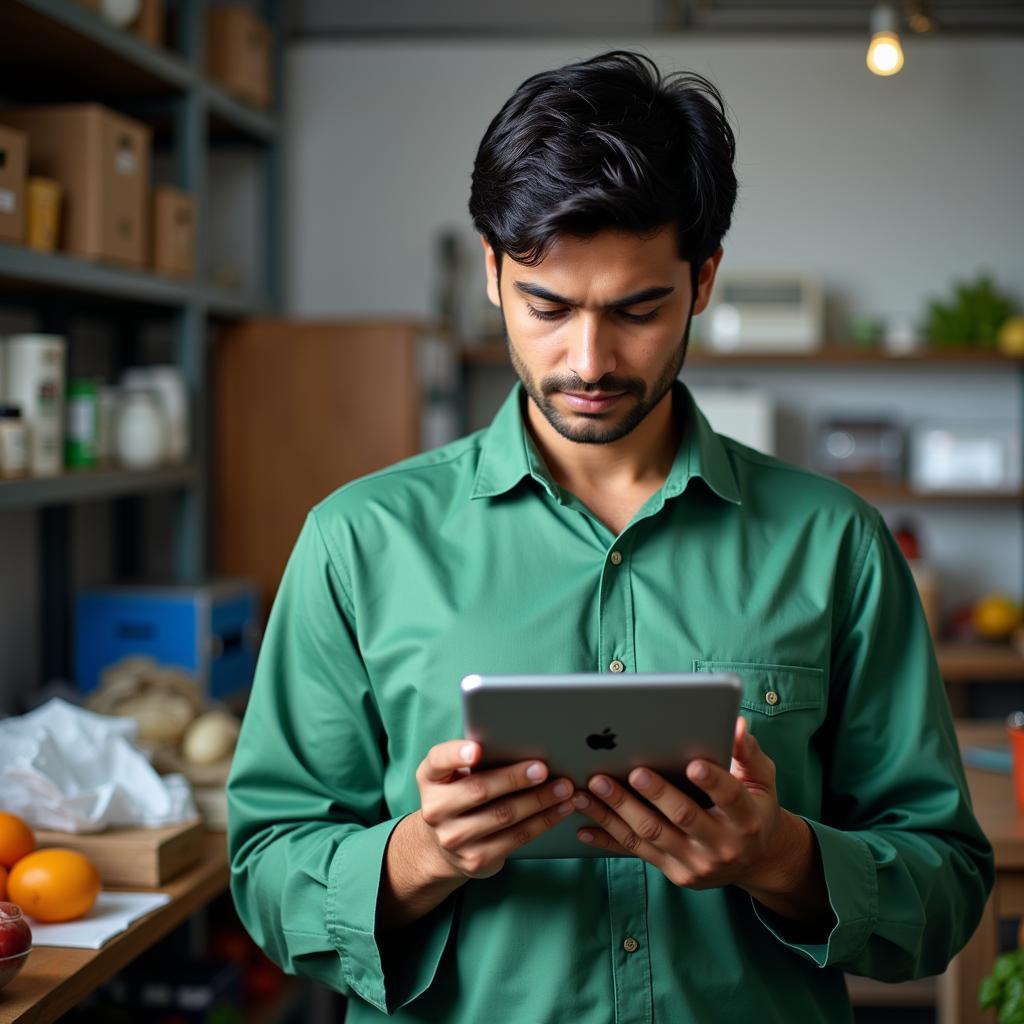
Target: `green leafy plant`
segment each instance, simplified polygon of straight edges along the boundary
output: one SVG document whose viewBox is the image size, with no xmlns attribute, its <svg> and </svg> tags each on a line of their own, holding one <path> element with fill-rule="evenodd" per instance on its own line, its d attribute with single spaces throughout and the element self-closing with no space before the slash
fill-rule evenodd
<svg viewBox="0 0 1024 1024">
<path fill-rule="evenodd" d="M 938 347 L 948 347 L 966 344 L 984 348 L 995 348 L 997 332 L 1002 324 L 1014 314 L 1015 303 L 1006 295 L 998 291 L 990 275 L 982 272 L 974 282 L 959 282 L 955 284 L 953 301 L 945 304 L 936 300 L 929 301 L 924 333 L 929 342 Z"/>
<path fill-rule="evenodd" d="M 979 991 L 979 1004 L 982 1010 L 996 1009 L 999 1024 L 1024 1024 L 1024 948 L 999 956 L 995 961 L 992 973 L 982 981 Z"/>
</svg>

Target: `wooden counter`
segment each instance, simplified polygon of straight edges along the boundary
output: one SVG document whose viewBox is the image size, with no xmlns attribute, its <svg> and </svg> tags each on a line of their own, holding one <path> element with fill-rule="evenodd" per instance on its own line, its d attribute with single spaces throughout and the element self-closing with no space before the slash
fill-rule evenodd
<svg viewBox="0 0 1024 1024">
<path fill-rule="evenodd" d="M 98 950 L 43 946 L 34 947 L 24 968 L 0 993 L 0 1024 L 43 1024 L 54 1021 L 198 910 L 227 889 L 229 877 L 225 834 L 208 833 L 202 860 L 157 891 L 171 894 L 171 901 L 136 921 Z"/>
<path fill-rule="evenodd" d="M 976 817 L 995 851 L 996 883 L 980 924 L 971 940 L 942 977 L 938 1021 L 943 1024 L 995 1024 L 995 1015 L 990 1011 L 983 1014 L 978 1007 L 977 994 L 981 979 L 990 973 L 999 949 L 999 919 L 1024 917 L 1024 816 L 1017 808 L 1011 776 L 968 767 L 966 771 Z M 956 727 L 961 746 L 994 746 L 1007 744 L 1005 724 L 960 721 Z"/>
</svg>

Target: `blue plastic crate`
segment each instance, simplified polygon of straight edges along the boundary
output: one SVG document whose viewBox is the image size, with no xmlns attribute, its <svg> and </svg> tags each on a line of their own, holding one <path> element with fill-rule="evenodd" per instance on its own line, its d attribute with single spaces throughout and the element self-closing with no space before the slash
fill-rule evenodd
<svg viewBox="0 0 1024 1024">
<path fill-rule="evenodd" d="M 75 674 L 77 687 L 85 694 L 97 688 L 104 669 L 126 657 L 145 655 L 164 665 L 180 667 L 195 676 L 201 688 L 211 698 L 220 699 L 248 687 L 252 682 L 260 638 L 259 603 L 256 585 L 245 580 L 214 580 L 202 583 L 159 586 L 111 586 L 87 589 L 78 594 L 75 622 Z"/>
</svg>

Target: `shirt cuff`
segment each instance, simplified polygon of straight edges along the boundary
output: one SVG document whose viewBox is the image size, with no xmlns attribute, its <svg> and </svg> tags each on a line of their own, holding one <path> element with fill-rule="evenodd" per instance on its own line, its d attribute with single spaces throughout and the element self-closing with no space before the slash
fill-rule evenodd
<svg viewBox="0 0 1024 1024">
<path fill-rule="evenodd" d="M 805 818 L 816 839 L 821 858 L 829 902 L 836 921 L 825 943 L 807 944 L 789 942 L 780 931 L 786 926 L 782 919 L 751 899 L 754 912 L 760 921 L 779 942 L 810 960 L 820 967 L 836 966 L 853 961 L 862 950 L 875 929 L 878 915 L 878 903 L 876 865 L 870 846 L 858 836 Z"/>
<path fill-rule="evenodd" d="M 402 817 L 397 817 L 348 835 L 335 852 L 328 875 L 325 918 L 328 937 L 339 954 L 345 980 L 352 992 L 382 1012 L 389 1014 L 422 994 L 432 982 L 452 928 L 455 900 L 450 898 L 419 920 L 401 930 L 401 957 L 389 958 L 377 936 L 376 911 L 385 853 L 390 836 Z"/>
</svg>

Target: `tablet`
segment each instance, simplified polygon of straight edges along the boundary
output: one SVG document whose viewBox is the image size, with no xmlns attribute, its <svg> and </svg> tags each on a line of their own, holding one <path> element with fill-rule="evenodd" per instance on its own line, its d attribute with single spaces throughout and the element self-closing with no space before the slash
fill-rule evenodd
<svg viewBox="0 0 1024 1024">
<path fill-rule="evenodd" d="M 707 807 L 711 801 L 685 777 L 685 766 L 697 757 L 728 767 L 741 693 L 741 679 L 735 674 L 632 674 L 584 673 L 542 675 L 468 675 L 461 682 L 464 736 L 481 743 L 484 758 L 478 770 L 537 758 L 549 765 L 549 780 L 564 776 L 585 790 L 588 777 L 599 771 L 625 782 L 634 767 L 645 766 L 657 771 Z M 576 830 L 595 823 L 575 810 L 550 830 L 511 854 L 513 858 L 567 858 L 618 856 L 580 842 Z"/>
</svg>

